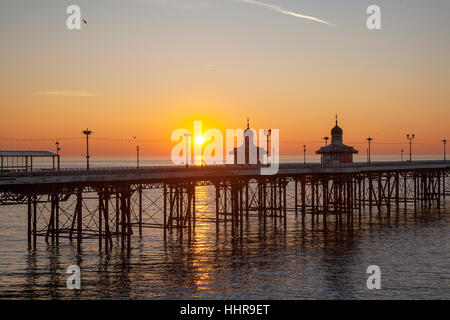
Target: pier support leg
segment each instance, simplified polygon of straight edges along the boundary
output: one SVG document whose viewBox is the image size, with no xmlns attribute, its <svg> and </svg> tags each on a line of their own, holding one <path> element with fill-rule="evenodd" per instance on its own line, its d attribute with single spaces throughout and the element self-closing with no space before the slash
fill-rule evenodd
<svg viewBox="0 0 450 320">
<path fill-rule="evenodd" d="M 358 223 L 361 224 L 362 216 L 362 207 L 364 202 L 361 197 L 365 195 L 362 195 L 362 186 L 364 189 L 364 183 L 365 179 L 360 177 L 358 179 Z"/>
<path fill-rule="evenodd" d="M 28 203 L 27 220 L 27 227 L 28 243 L 29 247 L 31 245 L 32 231 L 32 198 L 29 194 L 27 199 Z"/>
<path fill-rule="evenodd" d="M 284 227 L 286 230 L 287 224 L 287 181 L 285 177 L 283 180 L 283 211 Z"/>
<path fill-rule="evenodd" d="M 131 222 L 131 195 L 128 191 L 126 199 L 127 201 L 126 206 L 127 204 L 127 212 L 126 210 L 127 218 L 126 216 L 127 222 L 127 252 L 128 256 L 130 255 L 131 247 L 131 235 L 133 234 Z"/>
<path fill-rule="evenodd" d="M 217 182 L 217 184 L 215 184 L 215 196 L 216 214 L 216 232 L 218 235 L 219 231 L 219 213 L 220 195 L 220 186 Z"/>
<path fill-rule="evenodd" d="M 446 191 L 446 172 L 444 171 L 442 175 L 442 183 L 443 187 L 442 190 L 443 200 L 445 203 Z"/>
<path fill-rule="evenodd" d="M 163 231 L 164 241 L 166 244 L 167 238 L 167 188 L 166 184 L 164 184 L 163 193 Z"/>
<path fill-rule="evenodd" d="M 369 214 L 371 214 L 372 213 L 373 197 L 374 192 L 373 183 L 372 177 L 369 176 L 368 180 L 369 188 Z"/>
<path fill-rule="evenodd" d="M 323 218 L 324 232 L 328 231 L 327 230 L 327 224 L 328 206 L 328 180 L 324 180 L 322 184 L 323 194 Z"/>
<path fill-rule="evenodd" d="M 77 195 L 77 209 L 78 207 L 77 214 L 77 246 L 78 252 L 81 248 L 82 236 L 82 194 L 80 191 Z"/>
<path fill-rule="evenodd" d="M 59 196 L 57 195 L 55 195 L 54 203 L 55 207 L 55 216 L 54 231 L 56 239 L 56 243 L 59 244 L 59 235 L 60 231 L 59 227 L 60 227 L 59 215 L 60 211 Z"/>
<path fill-rule="evenodd" d="M 298 213 L 298 181 L 296 178 L 294 181 L 294 203 L 295 217 L 297 217 Z"/>
<path fill-rule="evenodd" d="M 139 186 L 138 189 L 138 203 L 139 209 L 138 207 L 139 213 L 139 236 L 142 236 L 142 186 Z"/>
<path fill-rule="evenodd" d="M 246 181 L 245 184 L 245 212 L 247 222 L 249 218 L 249 207 L 250 203 L 249 194 L 249 181 Z"/>
<path fill-rule="evenodd" d="M 306 190 L 305 185 L 306 181 L 307 180 L 303 179 L 301 181 L 301 192 L 302 210 L 302 224 L 304 224 L 305 217 L 306 211 Z"/>
<path fill-rule="evenodd" d="M 98 210 L 98 226 L 99 224 L 98 231 L 99 251 L 102 251 L 103 233 L 103 228 L 102 224 L 104 212 L 103 208 L 104 206 L 103 194 L 104 193 L 100 192 L 98 194 L 99 201 Z"/>
<path fill-rule="evenodd" d="M 104 201 L 103 208 L 103 212 L 105 224 L 105 250 L 107 254 L 113 245 L 110 229 L 109 224 L 109 201 L 110 195 L 105 193 L 103 196 L 103 203 Z"/>
<path fill-rule="evenodd" d="M 120 211 L 121 213 L 120 206 L 120 193 L 118 192 L 116 192 L 115 198 L 116 202 L 115 213 L 116 223 L 115 227 L 116 235 L 119 235 L 120 219 Z"/>
<path fill-rule="evenodd" d="M 38 196 L 34 195 L 33 202 L 33 245 L 35 249 L 36 247 L 37 227 L 37 197 Z"/>
</svg>

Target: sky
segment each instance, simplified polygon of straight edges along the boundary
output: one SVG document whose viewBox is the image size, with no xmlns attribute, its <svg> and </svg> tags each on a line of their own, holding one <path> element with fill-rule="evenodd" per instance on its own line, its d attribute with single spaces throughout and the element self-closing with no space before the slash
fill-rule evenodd
<svg viewBox="0 0 450 320">
<path fill-rule="evenodd" d="M 450 66 L 450 1 L 442 0 L 276 0 L 53 0 L 6 0 L 0 2 L 0 105 L 1 111 L 0 150 L 53 150 L 55 138 L 60 140 L 63 155 L 83 155 L 84 147 L 81 131 L 87 127 L 93 131 L 91 153 L 95 155 L 134 155 L 133 136 L 140 140 L 142 154 L 168 156 L 175 143 L 170 141 L 171 132 L 178 128 L 193 129 L 194 120 L 202 120 L 204 129 L 245 128 L 247 116 L 253 128 L 276 128 L 280 130 L 281 154 L 298 154 L 305 143 L 310 155 L 323 144 L 322 137 L 329 135 L 336 113 L 344 133 L 344 142 L 365 153 L 367 136 L 373 137 L 373 154 L 396 154 L 407 146 L 406 133 L 415 133 L 416 153 L 441 154 L 443 137 L 450 139 L 450 97 L 449 93 Z M 68 30 L 66 8 L 74 3 L 80 6 L 82 16 L 88 23 L 79 30 Z M 375 3 L 381 7 L 381 30 L 370 30 L 366 27 L 367 7 Z"/>
</svg>

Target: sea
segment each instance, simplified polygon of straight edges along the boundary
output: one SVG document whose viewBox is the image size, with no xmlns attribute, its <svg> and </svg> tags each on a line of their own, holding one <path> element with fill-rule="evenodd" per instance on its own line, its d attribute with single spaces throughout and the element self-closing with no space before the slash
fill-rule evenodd
<svg viewBox="0 0 450 320">
<path fill-rule="evenodd" d="M 196 211 L 199 218 L 192 238 L 183 237 L 176 231 L 169 232 L 164 243 L 162 229 L 144 228 L 142 236 L 135 232 L 132 237 L 132 247 L 129 254 L 120 250 L 120 244 L 115 239 L 112 251 L 107 254 L 98 250 L 98 239 L 83 240 L 80 250 L 67 239 L 61 239 L 59 245 L 45 242 L 44 237 L 38 237 L 36 248 L 29 247 L 27 240 L 27 205 L 0 206 L 0 298 L 21 299 L 287 299 L 293 300 L 314 299 L 450 299 L 450 195 L 441 205 L 414 209 L 413 204 L 393 206 L 391 214 L 363 211 L 361 222 L 356 217 L 353 231 L 334 229 L 332 219 L 327 232 L 311 223 L 309 215 L 304 222 L 290 210 L 285 224 L 268 219 L 265 228 L 256 216 L 244 222 L 243 234 L 237 237 L 230 226 L 216 233 L 215 224 L 206 220 L 215 215 L 214 188 L 200 185 L 196 190 Z M 137 160 L 132 157 L 91 157 L 91 167 L 134 167 Z M 68 289 L 68 268 L 73 265 L 80 267 L 80 289 Z M 61 157 L 61 168 L 83 168 L 86 160 L 81 157 Z M 380 289 L 369 289 L 367 284 L 372 265 L 379 268 Z M 141 157 L 140 166 L 168 165 L 170 161 L 162 157 Z M 399 156 L 373 156 L 372 161 L 399 161 Z M 303 162 L 303 156 L 286 156 L 281 158 L 281 162 Z M 144 207 L 156 206 L 159 199 L 144 196 Z M 421 160 L 441 159 L 437 156 L 414 156 Z M 318 162 L 317 157 L 306 157 L 306 162 Z M 44 168 L 52 164 L 38 162 L 34 165 Z M 355 161 L 366 161 L 364 156 Z"/>
</svg>

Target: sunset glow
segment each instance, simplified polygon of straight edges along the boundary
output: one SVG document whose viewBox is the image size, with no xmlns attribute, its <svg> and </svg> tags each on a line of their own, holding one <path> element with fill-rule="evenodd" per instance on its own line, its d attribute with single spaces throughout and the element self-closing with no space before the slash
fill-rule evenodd
<svg viewBox="0 0 450 320">
<path fill-rule="evenodd" d="M 33 300 L 33 315 L 65 316 L 44 303 L 41 311 L 38 300 L 75 304 L 92 299 L 104 318 L 117 307 L 129 317 L 139 314 L 135 307 L 142 307 L 144 316 L 168 319 L 285 319 L 309 314 L 309 301 L 313 313 L 348 314 L 350 300 L 449 300 L 450 136 L 450 0 L 405 1 L 333 0 L 1 0 L 0 5 L 0 223 L 0 298 L 17 313 L 19 304 Z M 345 300 L 345 305 L 328 308 L 310 300 Z M 416 303 L 402 308 L 415 312 Z M 123 305 L 129 300 L 139 300 L 139 304 Z M 386 309 L 377 308 L 382 318 Z M 78 308 L 86 317 L 91 313 Z"/>
<path fill-rule="evenodd" d="M 205 140 L 206 139 L 202 136 L 196 136 L 195 139 L 195 143 L 200 145 L 204 144 Z"/>
<path fill-rule="evenodd" d="M 0 131 L 0 150 L 54 150 L 56 138 L 61 144 L 61 155 L 82 157 L 84 148 L 82 129 L 88 127 L 94 131 L 91 142 L 93 156 L 134 156 L 134 144 L 126 142 L 133 136 L 139 137 L 142 156 L 169 156 L 171 148 L 170 133 L 177 128 L 192 130 L 193 120 L 202 120 L 206 126 L 224 131 L 228 128 L 245 128 L 249 116 L 252 128 L 280 128 L 280 155 L 296 155 L 305 143 L 308 156 L 324 144 L 322 137 L 328 135 L 337 112 L 347 142 L 359 150 L 366 150 L 366 137 L 373 136 L 373 154 L 392 155 L 407 147 L 406 132 L 416 133 L 415 151 L 420 154 L 442 154 L 442 139 L 449 136 L 450 102 L 447 85 L 450 77 L 448 29 L 448 20 L 439 4 L 415 3 L 410 15 L 404 15 L 406 3 L 398 2 L 386 4 L 383 30 L 369 32 L 364 24 L 365 6 L 357 2 L 326 4 L 316 1 L 201 1 L 139 1 L 128 1 L 125 19 L 134 23 L 117 22 L 115 18 L 124 14 L 122 6 L 82 0 L 77 3 L 92 20 L 79 31 L 67 30 L 64 25 L 66 4 L 62 2 L 8 1 L 1 4 L 2 27 L 0 32 L 7 41 L 0 58 L 0 92 L 3 122 Z M 336 27 L 293 16 L 285 12 L 305 14 L 332 22 Z M 43 19 L 35 19 L 33 12 L 43 12 Z M 14 30 L 18 36 L 9 36 L 10 30 Z"/>
</svg>

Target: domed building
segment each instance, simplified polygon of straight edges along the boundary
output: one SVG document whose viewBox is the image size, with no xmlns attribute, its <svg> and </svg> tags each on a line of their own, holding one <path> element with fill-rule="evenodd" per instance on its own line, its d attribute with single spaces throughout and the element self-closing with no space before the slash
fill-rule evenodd
<svg viewBox="0 0 450 320">
<path fill-rule="evenodd" d="M 254 133 L 249 124 L 249 120 L 247 117 L 247 128 L 243 132 L 243 141 L 242 145 L 238 147 L 233 149 L 234 159 L 234 164 L 260 164 L 261 162 L 260 155 L 264 154 L 265 149 L 254 144 L 256 140 L 254 137 Z M 238 154 L 243 155 L 244 159 L 238 160 Z M 269 140 L 270 142 L 270 135 Z"/>
<path fill-rule="evenodd" d="M 336 124 L 331 130 L 331 143 L 328 145 L 320 148 L 316 153 L 321 155 L 321 160 L 322 164 L 332 164 L 349 163 L 353 163 L 353 155 L 359 152 L 352 147 L 343 144 L 343 130 L 338 126 L 337 115 L 336 117 Z"/>
</svg>

